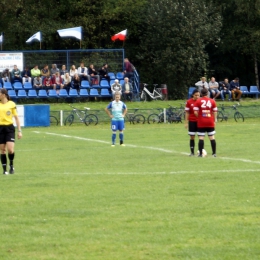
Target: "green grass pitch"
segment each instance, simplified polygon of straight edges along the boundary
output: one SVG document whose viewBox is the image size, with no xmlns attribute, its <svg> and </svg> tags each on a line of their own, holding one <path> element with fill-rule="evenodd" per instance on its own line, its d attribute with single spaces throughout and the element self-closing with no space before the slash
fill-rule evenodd
<svg viewBox="0 0 260 260">
<path fill-rule="evenodd" d="M 206 158 L 189 157 L 189 138 L 183 124 L 126 125 L 125 136 L 125 147 L 120 147 L 117 134 L 117 146 L 111 148 L 111 134 L 108 123 L 95 126 L 74 125 L 69 127 L 27 128 L 23 130 L 23 140 L 16 140 L 15 175 L 1 176 L 1 212 L 0 259 L 17 259 L 21 260 L 36 259 L 71 259 L 111 260 L 168 259 L 231 259 L 260 259 L 260 195 L 259 120 L 247 120 L 243 123 L 228 122 L 216 123 L 217 158 L 212 158 L 209 140 L 205 138 L 205 148 L 208 153 Z"/>
</svg>

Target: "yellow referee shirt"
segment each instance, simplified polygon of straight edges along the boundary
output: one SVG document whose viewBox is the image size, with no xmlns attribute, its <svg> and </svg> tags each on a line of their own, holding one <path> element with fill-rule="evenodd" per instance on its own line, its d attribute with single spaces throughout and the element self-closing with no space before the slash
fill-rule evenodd
<svg viewBox="0 0 260 260">
<path fill-rule="evenodd" d="M 4 104 L 0 103 L 0 125 L 9 125 L 13 124 L 13 116 L 17 116 L 16 104 L 12 101 L 8 101 L 8 102 Z"/>
</svg>

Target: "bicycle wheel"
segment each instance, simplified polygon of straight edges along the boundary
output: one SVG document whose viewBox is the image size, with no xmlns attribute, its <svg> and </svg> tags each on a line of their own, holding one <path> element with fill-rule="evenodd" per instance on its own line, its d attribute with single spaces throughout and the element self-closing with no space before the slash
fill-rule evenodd
<svg viewBox="0 0 260 260">
<path fill-rule="evenodd" d="M 84 122 L 86 125 L 90 125 L 91 124 L 96 125 L 98 124 L 98 120 L 97 116 L 93 114 L 90 114 L 86 116 L 84 120 Z"/>
<path fill-rule="evenodd" d="M 74 119 L 74 114 L 73 116 L 72 114 L 68 116 L 65 120 L 64 125 L 68 125 L 66 124 L 71 125 L 73 123 Z"/>
<path fill-rule="evenodd" d="M 217 116 L 217 120 L 218 122 L 222 122 L 225 118 L 223 112 L 219 111 L 218 110 Z"/>
<path fill-rule="evenodd" d="M 237 112 L 234 113 L 234 118 L 236 122 L 244 122 L 244 116 L 241 114 L 243 113 L 241 113 L 237 111 Z"/>
<path fill-rule="evenodd" d="M 145 117 L 143 115 L 139 114 L 138 114 L 134 116 L 133 119 L 133 124 L 144 124 L 145 122 Z"/>
<path fill-rule="evenodd" d="M 148 121 L 149 124 L 156 123 L 160 123 L 160 119 L 158 115 L 156 114 L 151 114 L 150 116 L 149 114 Z"/>
<path fill-rule="evenodd" d="M 147 96 L 145 92 L 143 91 L 142 91 L 140 96 L 140 100 L 143 101 L 147 101 Z"/>
<path fill-rule="evenodd" d="M 58 125 L 58 119 L 54 116 L 50 116 L 50 124 L 51 126 Z"/>
</svg>

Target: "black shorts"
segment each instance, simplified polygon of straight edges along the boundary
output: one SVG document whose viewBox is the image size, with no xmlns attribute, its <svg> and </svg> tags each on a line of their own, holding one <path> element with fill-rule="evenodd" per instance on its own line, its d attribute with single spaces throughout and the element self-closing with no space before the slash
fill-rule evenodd
<svg viewBox="0 0 260 260">
<path fill-rule="evenodd" d="M 197 131 L 197 121 L 189 121 L 188 126 L 188 134 L 191 136 L 195 136 Z"/>
<path fill-rule="evenodd" d="M 14 125 L 0 125 L 0 144 L 6 144 L 6 142 L 15 142 L 15 129 Z"/>
<path fill-rule="evenodd" d="M 206 132 L 208 136 L 210 136 L 215 135 L 215 128 L 213 127 L 205 127 L 203 128 L 198 128 L 198 136 L 205 136 L 205 134 Z"/>
</svg>

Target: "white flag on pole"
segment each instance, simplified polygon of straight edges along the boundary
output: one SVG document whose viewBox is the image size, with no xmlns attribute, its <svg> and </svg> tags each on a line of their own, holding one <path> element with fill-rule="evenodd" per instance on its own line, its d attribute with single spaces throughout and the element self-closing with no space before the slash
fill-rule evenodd
<svg viewBox="0 0 260 260">
<path fill-rule="evenodd" d="M 40 31 L 36 33 L 27 40 L 26 43 L 29 43 L 35 40 L 37 40 L 41 42 L 41 32 Z"/>
<path fill-rule="evenodd" d="M 58 34 L 59 32 L 60 37 L 74 37 L 80 40 L 82 39 L 82 27 L 80 26 L 81 27 L 77 27 L 65 29 L 57 30 Z"/>
</svg>

